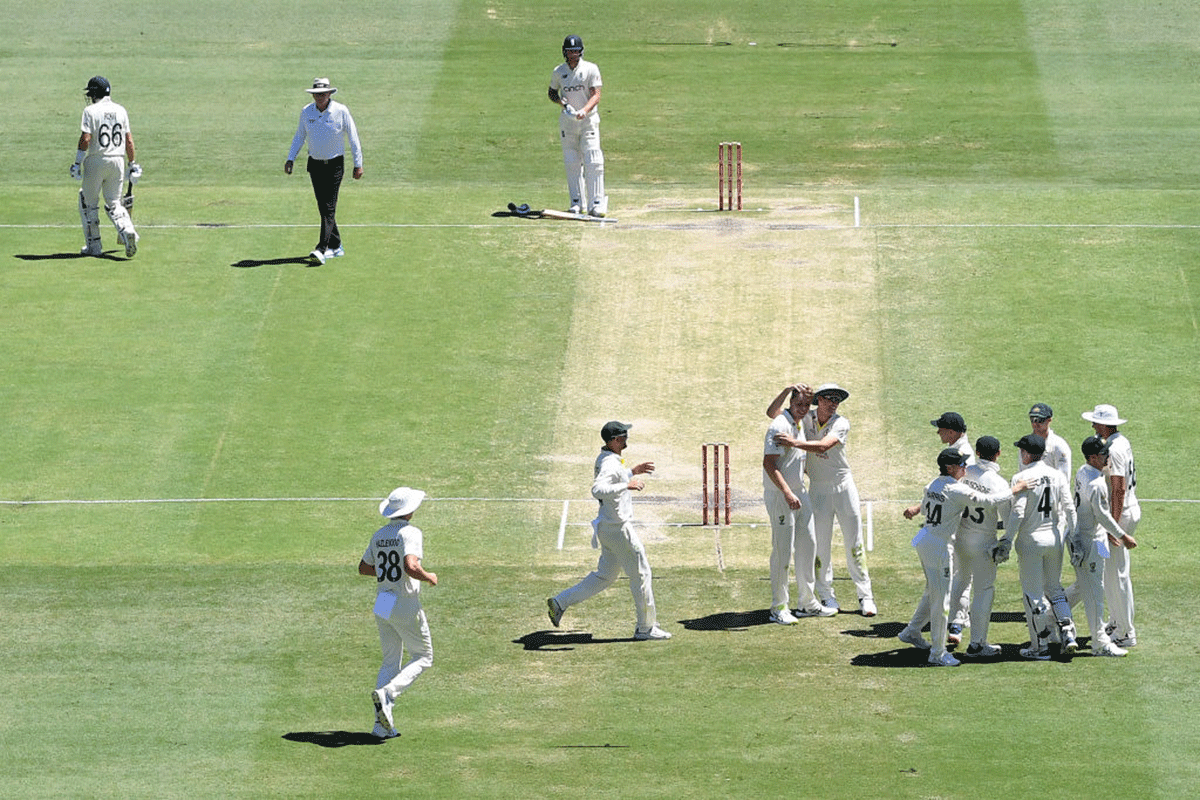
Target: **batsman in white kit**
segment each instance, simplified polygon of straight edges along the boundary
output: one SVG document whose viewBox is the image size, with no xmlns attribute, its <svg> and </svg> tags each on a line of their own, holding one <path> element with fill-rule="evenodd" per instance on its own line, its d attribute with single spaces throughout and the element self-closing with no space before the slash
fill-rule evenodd
<svg viewBox="0 0 1200 800">
<path fill-rule="evenodd" d="M 806 454 L 800 446 L 804 439 L 800 421 L 811 405 L 812 392 L 806 384 L 800 383 L 783 389 L 768 408 L 767 415 L 772 418 L 764 439 L 763 474 L 764 502 L 772 530 L 770 565 L 771 599 L 770 620 L 781 625 L 795 625 L 800 617 L 830 617 L 836 615 L 837 609 L 819 603 L 815 591 L 815 562 L 816 540 L 810 499 L 804 485 Z M 793 568 L 796 582 L 798 607 L 794 614 L 789 607 L 789 567 Z"/>
<path fill-rule="evenodd" d="M 111 100 L 111 84 L 103 76 L 93 76 L 84 89 L 88 102 L 83 112 L 75 162 L 70 169 L 71 177 L 83 181 L 79 194 L 79 210 L 85 241 L 81 254 L 98 257 L 102 252 L 98 215 L 101 197 L 107 214 L 117 230 L 127 258 L 132 258 L 137 252 L 139 238 L 127 209 L 121 198 L 122 182 L 127 179 L 135 185 L 142 173 L 135 160 L 135 146 L 126 109 Z"/>
<path fill-rule="evenodd" d="M 424 491 L 399 486 L 380 503 L 379 512 L 390 522 L 374 532 L 358 566 L 358 573 L 376 578 L 377 588 L 374 610 L 382 651 L 382 664 L 378 674 L 376 689 L 370 694 L 377 714 L 373 735 L 383 739 L 397 736 L 394 720 L 394 702 L 434 660 L 429 626 L 420 601 L 420 582 L 437 585 L 437 575 L 422 567 L 423 533 L 411 523 L 412 516 L 426 496 Z M 403 663 L 405 649 L 410 657 Z"/>
<path fill-rule="evenodd" d="M 548 90 L 549 100 L 562 108 L 559 117 L 563 158 L 570 201 L 570 212 L 602 217 L 606 216 L 608 202 L 604 185 L 604 158 L 600 143 L 600 121 L 598 109 L 602 91 L 602 79 L 597 65 L 581 58 L 585 48 L 580 37 L 571 34 L 564 39 L 562 51 L 565 62 L 554 69 Z"/>
</svg>

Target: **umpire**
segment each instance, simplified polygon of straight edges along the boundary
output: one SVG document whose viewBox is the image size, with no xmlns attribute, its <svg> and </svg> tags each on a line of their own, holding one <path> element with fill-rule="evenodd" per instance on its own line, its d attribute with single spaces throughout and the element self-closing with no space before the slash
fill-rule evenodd
<svg viewBox="0 0 1200 800">
<path fill-rule="evenodd" d="M 354 165 L 352 176 L 357 180 L 363 176 L 361 147 L 353 118 L 345 105 L 331 100 L 337 91 L 328 78 L 316 78 L 308 91 L 313 97 L 313 102 L 303 108 L 299 117 L 299 123 L 284 166 L 285 173 L 291 175 L 295 159 L 307 140 L 309 156 L 307 166 L 321 219 L 320 241 L 309 257 L 318 264 L 324 264 L 327 258 L 345 255 L 336 221 L 336 211 L 340 187 L 344 174 L 345 139 L 349 140 Z"/>
</svg>

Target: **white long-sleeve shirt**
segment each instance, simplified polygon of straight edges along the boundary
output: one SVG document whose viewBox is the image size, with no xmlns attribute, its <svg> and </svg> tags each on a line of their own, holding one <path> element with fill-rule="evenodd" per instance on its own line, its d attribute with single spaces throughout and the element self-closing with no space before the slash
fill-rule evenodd
<svg viewBox="0 0 1200 800">
<path fill-rule="evenodd" d="M 362 151 L 356 127 L 348 107 L 331 99 L 324 113 L 318 110 L 315 103 L 311 103 L 302 109 L 299 116 L 299 124 L 288 154 L 288 161 L 295 161 L 303 145 L 307 140 L 309 157 L 320 160 L 328 160 L 345 154 L 345 139 L 349 139 L 354 168 L 363 168 Z"/>
<path fill-rule="evenodd" d="M 619 455 L 607 449 L 602 449 L 596 460 L 594 468 L 594 480 L 591 490 L 592 496 L 599 501 L 598 521 L 603 524 L 624 524 L 632 521 L 632 495 L 628 487 L 633 477 L 632 471 L 625 466 L 624 461 Z"/>
</svg>

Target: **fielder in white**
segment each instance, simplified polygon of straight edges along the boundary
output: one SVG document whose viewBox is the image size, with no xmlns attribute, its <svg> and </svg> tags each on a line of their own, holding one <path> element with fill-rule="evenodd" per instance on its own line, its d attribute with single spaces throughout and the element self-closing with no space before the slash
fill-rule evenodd
<svg viewBox="0 0 1200 800">
<path fill-rule="evenodd" d="M 559 116 L 562 150 L 570 203 L 569 212 L 586 213 L 603 218 L 607 213 L 608 201 L 604 185 L 604 158 L 600 143 L 600 121 L 598 109 L 602 91 L 602 80 L 598 65 L 582 59 L 584 47 L 580 37 L 571 34 L 564 39 L 562 50 L 565 62 L 554 69 L 548 90 L 549 100 L 562 108 Z"/>
<path fill-rule="evenodd" d="M 397 736 L 394 721 L 394 700 L 410 686 L 419 675 L 434 662 L 429 626 L 420 601 L 420 582 L 438 585 L 437 575 L 422 568 L 423 535 L 421 530 L 411 524 L 411 518 L 425 497 L 425 492 L 401 486 L 394 490 L 379 506 L 380 513 L 391 521 L 374 533 L 357 568 L 360 574 L 377 578 L 377 590 L 374 612 L 379 633 L 383 658 L 377 679 L 377 687 L 371 694 L 376 712 L 375 737 L 386 738 Z M 404 649 L 408 650 L 409 660 L 403 664 Z"/>
<path fill-rule="evenodd" d="M 1067 442 L 1049 427 L 1053 417 L 1053 411 L 1049 405 L 1040 402 L 1034 404 L 1029 411 L 1029 419 L 1032 432 L 1040 436 L 1045 440 L 1046 448 L 1041 460 L 1061 472 L 1069 482 L 1072 478 L 1072 458 L 1071 449 Z"/>
<path fill-rule="evenodd" d="M 1030 646 L 1020 650 L 1021 657 L 1038 660 L 1049 660 L 1049 629 L 1043 626 L 1044 617 L 1053 612 L 1064 654 L 1071 654 L 1077 650 L 1074 624 L 1061 579 L 1063 561 L 1064 531 L 1075 531 L 1076 515 L 1069 484 L 1060 472 L 1041 461 L 1045 448 L 1044 439 L 1036 434 L 1027 434 L 1014 444 L 1019 448 L 1023 469 L 1013 476 L 1013 481 L 1027 483 L 1027 491 L 1014 494 L 1004 536 L 995 545 L 994 555 L 998 564 L 1006 560 L 1015 540 L 1027 624 L 1030 635 Z"/>
<path fill-rule="evenodd" d="M 967 469 L 966 459 L 957 448 L 947 447 L 936 457 L 940 475 L 926 487 L 922 503 L 904 509 L 904 515 L 908 520 L 924 512 L 925 523 L 911 542 L 918 552 L 926 580 L 925 590 L 910 621 L 898 634 L 899 640 L 929 651 L 928 663 L 938 666 L 958 666 L 961 662 L 946 650 L 951 583 L 951 542 L 958 530 L 965 511 L 972 505 L 994 506 L 1008 500 L 1026 485 L 1020 482 L 1012 488 L 989 494 L 981 493 L 961 482 Z M 931 630 L 931 641 L 926 641 L 920 631 L 928 622 Z"/>
<path fill-rule="evenodd" d="M 809 479 L 809 490 L 816 541 L 816 574 L 815 591 L 822 605 L 838 609 L 833 583 L 832 549 L 833 529 L 835 518 L 842 532 L 849 576 L 855 585 L 862 615 L 866 617 L 876 616 L 877 611 L 866 561 L 859 496 L 846 456 L 846 445 L 850 429 L 850 421 L 836 412 L 849 396 L 849 392 L 836 384 L 828 383 L 817 387 L 813 401 L 816 407 L 804 415 L 802 425 L 805 441 L 798 446 L 807 453 L 805 469 Z"/>
<path fill-rule="evenodd" d="M 966 465 L 970 466 L 976 464 L 976 457 L 967 435 L 967 426 L 963 417 L 957 412 L 950 411 L 942 414 L 931 423 L 943 445 L 957 450 L 964 456 Z M 964 627 L 969 625 L 969 609 L 971 584 L 968 580 L 958 585 L 962 593 L 951 597 L 952 618 L 948 626 L 948 640 L 950 644 L 960 644 Z M 951 567 L 954 574 L 960 574 L 952 540 L 951 545 Z"/>
<path fill-rule="evenodd" d="M 997 542 L 997 533 L 1010 511 L 1010 501 L 1006 500 L 998 505 L 972 504 L 965 509 L 953 544 L 958 570 L 953 574 L 950 598 L 962 597 L 967 586 L 973 586 L 970 608 L 970 642 L 964 653 L 969 657 L 993 657 L 999 655 L 1000 648 L 987 642 L 987 638 L 993 605 L 997 565 L 992 558 L 992 550 Z M 967 467 L 961 481 L 966 486 L 980 493 L 993 494 L 1009 491 L 1009 484 L 1000 474 L 998 460 L 1001 449 L 1000 443 L 995 437 L 983 436 L 976 441 L 976 463 Z"/>
<path fill-rule="evenodd" d="M 1103 572 L 1105 562 L 1110 556 L 1109 537 L 1115 541 L 1115 546 L 1133 549 L 1137 542 L 1123 530 L 1113 518 L 1110 511 L 1107 480 L 1103 472 L 1109 461 L 1109 445 L 1098 436 L 1090 436 L 1081 444 L 1085 462 L 1075 476 L 1074 498 L 1077 509 L 1077 528 L 1068 539 L 1070 559 L 1076 573 L 1076 583 L 1067 590 L 1068 597 L 1082 597 L 1090 630 L 1092 651 L 1095 655 L 1117 657 L 1126 655 L 1126 650 L 1112 643 L 1105 629 Z"/>
<path fill-rule="evenodd" d="M 81 254 L 98 257 L 102 252 L 98 213 L 101 195 L 106 213 L 118 231 L 119 240 L 124 246 L 127 259 L 137 253 L 138 237 L 131 218 L 121 200 L 122 183 L 127 177 L 135 182 L 142 172 L 135 161 L 135 146 L 126 109 L 111 100 L 111 85 L 103 76 L 93 76 L 84 91 L 89 100 L 83 112 L 75 162 L 70 169 L 71 177 L 83 181 L 79 197 L 79 209 L 85 240 Z M 126 158 L 130 164 L 128 174 L 126 170 Z"/>
<path fill-rule="evenodd" d="M 1117 428 L 1127 421 L 1120 418 L 1115 406 L 1100 403 L 1090 412 L 1083 412 L 1082 418 L 1092 423 L 1093 430 L 1109 445 L 1109 462 L 1107 472 L 1110 493 L 1111 515 L 1128 536 L 1133 537 L 1141 517 L 1140 508 L 1136 494 L 1136 471 L 1130 442 Z M 1110 616 L 1109 632 L 1115 645 L 1124 648 L 1134 647 L 1137 643 L 1134 621 L 1134 600 L 1130 569 L 1129 546 L 1117 546 L 1105 563 L 1104 588 Z"/>
<path fill-rule="evenodd" d="M 770 577 L 772 593 L 770 617 L 773 622 L 784 625 L 796 624 L 798 617 L 831 617 L 838 611 L 819 602 L 814 591 L 816 542 L 810 500 L 804 486 L 805 452 L 800 446 L 804 441 L 799 421 L 810 407 L 812 394 L 807 384 L 797 384 L 785 388 L 770 405 L 768 412 L 780 409 L 786 397 L 789 406 L 772 419 L 764 438 L 763 473 L 764 500 L 772 531 L 772 545 L 770 561 Z M 790 608 L 788 565 L 794 569 L 798 595 L 798 609 L 794 614 Z"/>
<path fill-rule="evenodd" d="M 603 426 L 601 434 L 605 444 L 596 459 L 591 495 L 599 501 L 599 515 L 593 522 L 593 547 L 600 547 L 601 553 L 596 569 L 574 586 L 547 600 L 548 615 L 553 625 L 558 627 L 567 608 L 590 598 L 611 586 L 623 570 L 629 578 L 637 618 L 634 636 L 635 640 L 663 640 L 671 638 L 671 634 L 656 625 L 656 609 L 652 588 L 652 575 L 644 547 L 632 524 L 632 492 L 644 489 L 644 481 L 636 476 L 653 474 L 654 462 L 644 462 L 628 469 L 621 455 L 627 446 L 630 425 L 612 420 Z"/>
</svg>

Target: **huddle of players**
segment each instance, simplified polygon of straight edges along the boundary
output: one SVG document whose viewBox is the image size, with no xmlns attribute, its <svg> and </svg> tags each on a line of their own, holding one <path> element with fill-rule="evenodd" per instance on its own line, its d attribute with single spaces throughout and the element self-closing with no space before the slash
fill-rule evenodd
<svg viewBox="0 0 1200 800">
<path fill-rule="evenodd" d="M 1074 476 L 1074 492 L 1070 486 L 1071 454 L 1065 441 L 1048 428 L 1054 413 L 1048 405 L 1039 402 L 1030 409 L 1031 432 L 1017 441 L 1022 467 L 1007 484 L 998 472 L 999 441 L 989 435 L 978 438 L 972 454 L 962 416 L 951 411 L 932 421 L 946 447 L 937 456 L 940 475 L 926 487 L 922 502 L 903 511 L 907 519 L 923 513 L 925 522 L 913 541 L 926 575 L 926 589 L 910 622 L 898 634 L 899 640 L 930 651 L 929 664 L 954 667 L 961 663 L 946 648 L 961 641 L 964 624 L 971 628 L 967 657 L 995 657 L 1001 649 L 987 641 L 997 570 L 1015 546 L 1030 642 L 1019 654 L 1034 661 L 1050 659 L 1049 643 L 1057 640 L 1064 655 L 1079 650 L 1071 608 L 1082 599 L 1092 636 L 1091 649 L 1097 656 L 1120 657 L 1136 644 L 1128 551 L 1138 545 L 1132 535 L 1140 517 L 1135 492 L 1136 477 L 1131 447 L 1116 427 L 1123 423 L 1114 407 L 1102 404 L 1081 415 L 1096 431 L 1081 443 L 1085 462 Z M 1075 570 L 1076 584 L 1064 590 L 1061 577 L 1064 547 Z M 926 641 L 920 631 L 928 622 L 932 641 Z M 1107 599 L 1111 620 L 1106 624 L 1102 613 Z"/>
</svg>

